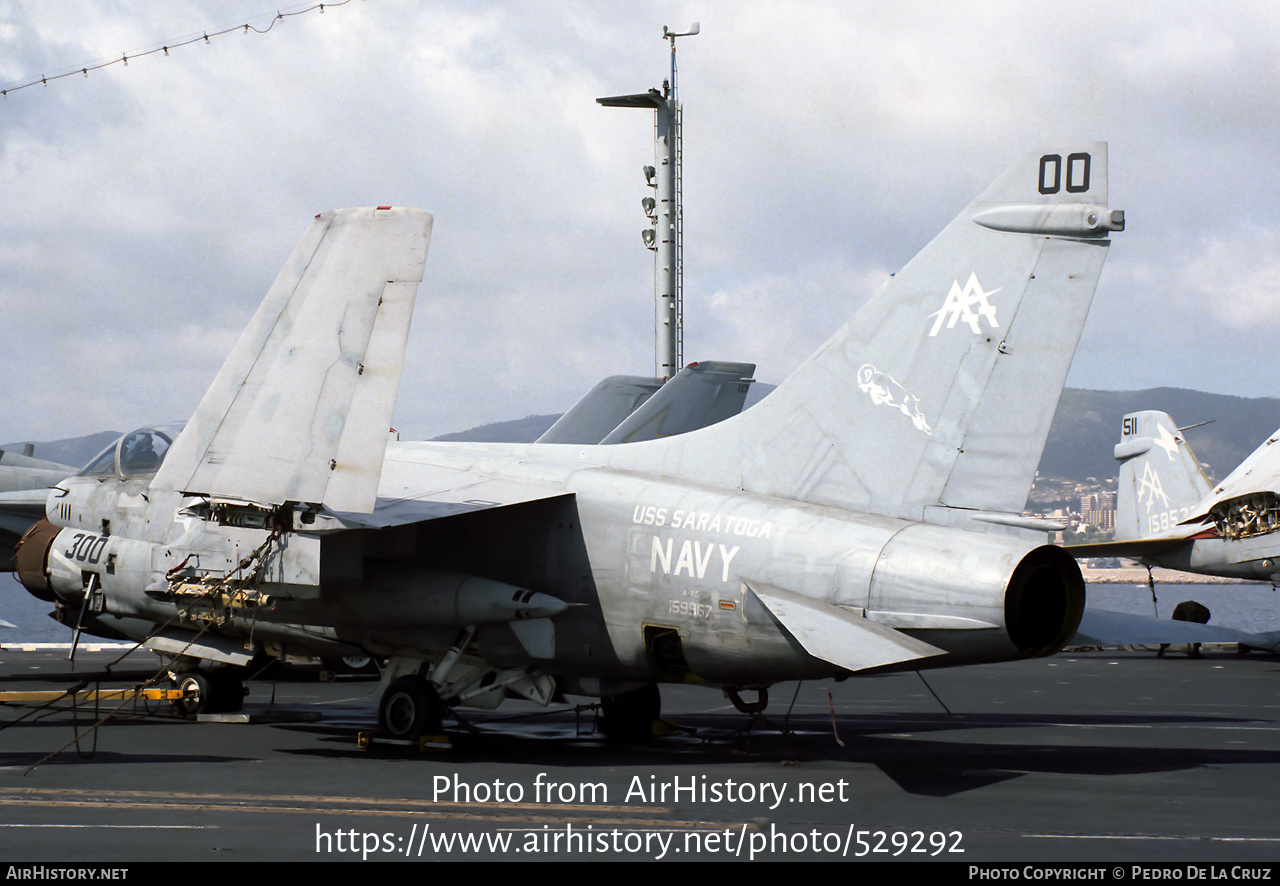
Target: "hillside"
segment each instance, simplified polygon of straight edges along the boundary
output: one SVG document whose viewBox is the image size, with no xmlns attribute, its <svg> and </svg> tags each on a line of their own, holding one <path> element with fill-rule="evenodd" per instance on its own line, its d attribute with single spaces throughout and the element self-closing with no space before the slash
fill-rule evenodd
<svg viewBox="0 0 1280 886">
<path fill-rule="evenodd" d="M 1059 402 L 1040 465 L 1040 475 L 1082 484 L 1091 476 L 1101 481 L 1114 476 L 1117 470 L 1112 451 L 1118 440 L 1122 415 L 1143 409 L 1157 409 L 1168 412 L 1181 427 L 1210 422 L 1186 431 L 1187 439 L 1213 479 L 1221 479 L 1280 426 L 1280 398 L 1244 398 L 1172 388 L 1158 388 L 1140 391 L 1115 392 L 1066 389 Z M 556 415 L 532 415 L 525 418 L 488 424 L 434 438 L 441 441 L 532 442 L 560 416 Z M 35 456 L 69 464 L 84 464 L 116 436 L 114 431 L 35 445 Z M 773 389 L 769 385 L 756 385 L 748 399 L 748 407 Z M 21 452 L 21 442 L 0 447 Z"/>
<path fill-rule="evenodd" d="M 1182 427 L 1212 422 L 1186 431 L 1185 437 L 1212 479 L 1221 479 L 1280 426 L 1280 398 L 1243 398 L 1172 388 L 1158 388 L 1143 391 L 1111 392 L 1070 389 L 1063 391 L 1040 464 L 1040 475 L 1081 482 L 1092 476 L 1100 480 L 1115 476 L 1117 468 L 1112 452 L 1119 439 L 1122 416 L 1130 412 L 1149 409 L 1165 411 Z"/>
</svg>

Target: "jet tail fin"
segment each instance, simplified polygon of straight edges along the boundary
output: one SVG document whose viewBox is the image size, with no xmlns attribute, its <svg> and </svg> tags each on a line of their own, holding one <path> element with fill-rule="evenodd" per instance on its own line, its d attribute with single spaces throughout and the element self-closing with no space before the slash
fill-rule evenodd
<svg viewBox="0 0 1280 886">
<path fill-rule="evenodd" d="M 663 384 L 662 379 L 633 376 L 617 375 L 608 377 L 597 384 L 534 442 L 541 443 L 584 444 L 597 444 L 616 427 L 651 398 Z"/>
<path fill-rule="evenodd" d="M 957 511 L 983 510 L 1021 514 L 1109 244 L 1108 233 L 1123 229 L 1123 213 L 1107 207 L 1107 148 L 1100 142 L 1037 150 L 1007 171 L 871 298 L 856 315 L 767 398 L 741 416 L 685 438 L 675 438 L 655 457 L 655 470 L 759 493 L 910 519 L 950 520 Z"/>
<path fill-rule="evenodd" d="M 1121 462 L 1117 492 L 1115 537 L 1117 541 L 1137 540 L 1178 533 L 1177 524 L 1191 517 L 1197 504 L 1210 493 L 1211 486 L 1192 450 L 1170 416 L 1160 411 L 1143 411 L 1123 416 L 1121 440 L 1115 448 L 1115 458 Z"/>
<path fill-rule="evenodd" d="M 629 443 L 682 434 L 718 423 L 741 412 L 755 369 L 755 364 L 714 361 L 700 361 L 684 368 L 660 388 L 653 396 L 621 422 L 599 442 L 606 444 Z"/>
<path fill-rule="evenodd" d="M 755 364 L 701 361 L 688 366 L 664 383 L 661 379 L 632 376 L 611 376 L 600 382 L 538 438 L 537 443 L 597 444 L 629 443 L 678 435 L 717 423 L 741 412 Z"/>
<path fill-rule="evenodd" d="M 173 444 L 153 482 L 153 487 L 273 504 L 289 502 L 322 503 L 335 510 L 368 512 L 373 509 L 416 291 L 422 277 L 432 223 L 430 214 L 414 209 L 369 208 L 332 211 L 317 216 L 288 261 L 184 429 Z"/>
</svg>

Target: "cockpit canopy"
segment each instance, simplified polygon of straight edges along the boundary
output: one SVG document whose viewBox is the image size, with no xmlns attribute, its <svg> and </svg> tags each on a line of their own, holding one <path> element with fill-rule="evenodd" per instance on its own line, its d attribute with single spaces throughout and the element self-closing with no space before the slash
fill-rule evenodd
<svg viewBox="0 0 1280 886">
<path fill-rule="evenodd" d="M 154 474 L 158 469 L 172 443 L 184 426 L 182 422 L 164 424 L 132 431 L 122 436 L 93 459 L 77 475 L 83 477 L 125 477 Z"/>
</svg>

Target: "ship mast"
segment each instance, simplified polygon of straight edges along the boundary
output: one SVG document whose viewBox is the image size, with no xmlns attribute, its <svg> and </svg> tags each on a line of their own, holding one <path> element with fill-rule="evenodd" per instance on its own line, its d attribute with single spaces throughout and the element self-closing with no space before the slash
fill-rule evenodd
<svg viewBox="0 0 1280 886">
<path fill-rule="evenodd" d="M 683 365 L 683 319 L 682 286 L 683 270 L 681 144 L 681 107 L 678 100 L 677 83 L 676 38 L 699 34 L 699 24 L 694 22 L 686 32 L 675 32 L 664 26 L 663 38 L 670 43 L 670 76 L 663 84 L 663 90 L 651 89 L 646 93 L 599 98 L 597 103 L 609 107 L 651 108 L 655 113 L 654 142 L 654 165 L 644 167 L 645 181 L 655 193 L 642 199 L 642 206 L 652 226 L 642 231 L 643 242 L 654 254 L 655 330 L 655 376 L 664 380 L 672 378 Z"/>
</svg>

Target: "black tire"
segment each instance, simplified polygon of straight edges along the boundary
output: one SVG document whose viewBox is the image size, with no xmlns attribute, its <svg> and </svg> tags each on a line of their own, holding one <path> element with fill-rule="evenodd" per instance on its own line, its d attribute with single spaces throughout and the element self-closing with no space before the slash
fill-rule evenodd
<svg viewBox="0 0 1280 886">
<path fill-rule="evenodd" d="M 186 697 L 173 703 L 175 713 L 181 716 L 235 712 L 242 709 L 244 695 L 243 682 L 238 672 L 230 668 L 221 668 L 211 671 L 203 669 L 187 671 L 179 675 L 174 685 L 188 693 Z"/>
<path fill-rule="evenodd" d="M 443 708 L 435 689 L 420 676 L 404 676 L 394 680 L 384 693 L 379 706 L 379 729 L 385 735 L 394 739 L 413 739 L 426 734 L 438 734 L 442 728 Z"/>
<path fill-rule="evenodd" d="M 656 683 L 619 695 L 603 697 L 600 702 L 603 714 L 602 730 L 611 739 L 629 740 L 642 739 L 652 737 L 652 722 L 660 717 L 661 703 L 660 692 Z"/>
<path fill-rule="evenodd" d="M 231 713 L 240 711 L 243 707 L 244 691 L 243 682 L 238 671 L 231 668 L 220 668 L 210 673 L 211 693 L 205 712 L 210 713 Z"/>
<path fill-rule="evenodd" d="M 179 675 L 174 684 L 174 688 L 182 690 L 187 694 L 181 699 L 173 702 L 174 713 L 181 716 L 194 716 L 205 712 L 213 694 L 212 684 L 209 677 L 205 672 L 192 670 Z"/>
</svg>

